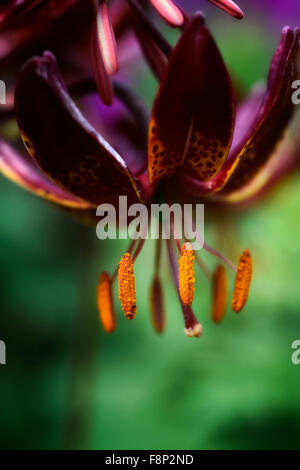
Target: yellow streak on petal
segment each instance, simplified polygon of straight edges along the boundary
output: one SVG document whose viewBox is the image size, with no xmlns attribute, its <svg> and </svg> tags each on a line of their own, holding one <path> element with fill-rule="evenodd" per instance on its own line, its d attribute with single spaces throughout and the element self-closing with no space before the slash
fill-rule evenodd
<svg viewBox="0 0 300 470">
<path fill-rule="evenodd" d="M 93 207 L 91 204 L 82 200 L 78 199 L 78 202 L 70 200 L 57 196 L 53 193 L 46 191 L 41 188 L 37 189 L 34 185 L 30 185 L 30 183 L 22 178 L 17 172 L 13 171 L 13 169 L 7 165 L 0 159 L 0 172 L 7 178 L 16 184 L 25 189 L 36 195 L 52 202 L 60 205 L 66 207 L 78 209 L 87 209 Z"/>
</svg>

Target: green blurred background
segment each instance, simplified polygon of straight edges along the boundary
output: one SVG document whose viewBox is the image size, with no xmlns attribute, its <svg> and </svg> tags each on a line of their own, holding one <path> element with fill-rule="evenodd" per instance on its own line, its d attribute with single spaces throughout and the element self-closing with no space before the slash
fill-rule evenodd
<svg viewBox="0 0 300 470">
<path fill-rule="evenodd" d="M 300 367 L 291 363 L 291 342 L 300 338 L 300 312 L 299 175 L 294 175 L 268 198 L 249 211 L 227 219 L 226 229 L 222 229 L 214 217 L 207 218 L 206 239 L 211 245 L 220 246 L 229 255 L 238 253 L 245 247 L 251 248 L 254 260 L 254 276 L 249 303 L 240 315 L 233 314 L 229 308 L 223 324 L 216 326 L 210 323 L 210 285 L 201 272 L 197 272 L 195 311 L 203 326 L 203 336 L 198 341 L 184 337 L 181 313 L 165 257 L 162 274 L 166 296 L 167 328 L 163 336 L 157 336 L 151 326 L 148 301 L 153 266 L 154 244 L 149 240 L 136 264 L 138 317 L 131 323 L 122 317 L 116 292 L 115 301 L 118 318 L 118 330 L 110 337 L 101 330 L 95 303 L 95 291 L 98 274 L 105 269 L 113 271 L 127 244 L 117 241 L 99 242 L 94 229 L 82 225 L 64 212 L 20 189 L 1 177 L 0 184 L 0 337 L 7 345 L 7 365 L 0 365 L 0 447 L 4 449 L 252 449 L 299 449 L 300 417 Z M 266 24 L 267 13 L 259 19 L 255 12 L 250 13 L 243 25 L 218 13 L 211 20 L 211 26 L 228 64 L 242 90 L 246 91 L 253 82 L 266 76 L 269 62 L 279 38 L 277 22 Z M 140 93 L 151 101 L 156 85 L 150 75 L 141 70 Z M 214 260 L 204 255 L 212 267 Z"/>
</svg>

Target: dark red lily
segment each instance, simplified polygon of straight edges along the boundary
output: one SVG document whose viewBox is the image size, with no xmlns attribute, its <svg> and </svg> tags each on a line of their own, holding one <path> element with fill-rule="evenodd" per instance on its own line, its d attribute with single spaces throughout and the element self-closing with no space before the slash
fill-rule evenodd
<svg viewBox="0 0 300 470">
<path fill-rule="evenodd" d="M 300 31 L 284 28 L 280 42 L 272 61 L 266 90 L 258 90 L 238 106 L 237 112 L 230 79 L 222 58 L 202 16 L 198 13 L 186 26 L 170 57 L 153 106 L 148 133 L 148 157 L 142 146 L 147 146 L 144 137 L 145 113 L 141 106 L 124 87 L 116 87 L 117 102 L 110 108 L 102 109 L 104 118 L 97 130 L 84 116 L 72 99 L 59 74 L 54 56 L 48 52 L 27 62 L 20 75 L 15 94 L 16 117 L 23 140 L 32 160 L 23 157 L 6 142 L 2 142 L 0 168 L 7 176 L 38 194 L 65 205 L 91 209 L 104 202 L 116 203 L 119 195 L 127 195 L 131 202 L 151 202 L 162 189 L 168 203 L 184 201 L 187 195 L 211 201 L 237 202 L 253 196 L 264 185 L 276 177 L 278 163 L 284 173 L 286 164 L 297 161 L 299 155 L 286 146 L 279 148 L 282 156 L 278 162 L 277 145 L 292 118 L 294 107 L 291 98 L 293 81 L 298 77 L 297 58 Z M 167 244 L 172 270 L 184 316 L 186 335 L 199 337 L 202 328 L 191 309 L 194 288 L 193 263 L 195 258 L 213 283 L 213 319 L 217 322 L 223 318 L 226 306 L 227 284 L 223 269 L 218 268 L 212 275 L 197 254 L 190 253 L 185 242 L 182 248 L 176 243 L 181 253 L 178 273 L 173 243 L 169 240 Z M 121 303 L 127 318 L 135 318 L 136 302 L 133 272 L 133 265 L 143 246 L 143 241 L 132 244 L 119 265 L 119 291 Z M 205 243 L 203 247 L 237 272 L 232 307 L 237 312 L 242 309 L 247 299 L 252 271 L 250 251 L 245 250 L 237 266 Z M 113 331 L 115 323 L 111 299 L 111 285 L 116 273 L 111 278 L 107 273 L 100 278 L 98 303 L 102 320 L 107 331 Z M 160 244 L 157 245 L 156 272 L 152 290 L 153 319 L 157 330 L 163 329 L 163 313 L 162 292 L 158 273 L 160 256 Z M 119 101 L 122 106 L 122 116 L 117 112 L 115 119 L 110 120 Z M 120 138 L 121 123 L 131 129 Z M 85 85 L 85 92 L 95 91 L 95 86 Z M 100 107 L 99 102 L 93 100 L 92 107 Z M 48 181 L 47 190 L 42 181 Z M 85 106 L 87 115 L 92 111 Z"/>
</svg>

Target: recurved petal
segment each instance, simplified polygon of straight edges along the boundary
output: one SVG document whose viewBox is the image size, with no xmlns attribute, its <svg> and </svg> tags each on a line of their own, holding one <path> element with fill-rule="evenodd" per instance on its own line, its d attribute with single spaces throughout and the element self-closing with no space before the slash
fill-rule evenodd
<svg viewBox="0 0 300 470">
<path fill-rule="evenodd" d="M 80 209 L 86 209 L 94 206 L 89 203 L 79 199 L 66 192 L 51 182 L 37 167 L 30 159 L 25 157 L 14 148 L 2 139 L 0 139 L 0 172 L 15 183 L 41 197 L 66 207 Z"/>
<path fill-rule="evenodd" d="M 267 163 L 247 184 L 232 192 L 227 194 L 217 194 L 216 199 L 221 202 L 237 205 L 240 207 L 249 206 L 254 204 L 259 201 L 265 196 L 270 193 L 272 189 L 285 180 L 287 176 L 300 167 L 300 154 L 299 147 L 290 138 L 284 140 L 274 154 Z"/>
<path fill-rule="evenodd" d="M 293 114 L 295 107 L 292 101 L 292 83 L 300 75 L 297 66 L 299 47 L 300 30 L 293 31 L 289 28 L 284 28 L 281 40 L 271 64 L 266 92 L 263 103 L 258 113 L 257 118 L 240 144 L 230 152 L 229 159 L 232 166 L 230 170 L 231 176 L 223 191 L 226 194 L 238 189 L 248 183 L 267 162 L 272 155 L 286 128 Z"/>
<path fill-rule="evenodd" d="M 226 162 L 217 176 L 207 183 L 203 183 L 190 180 L 186 182 L 193 193 L 199 195 L 211 194 L 222 190 L 221 194 L 228 194 L 238 190 L 248 184 L 265 165 L 273 154 L 293 114 L 295 106 L 292 102 L 292 83 L 299 75 L 297 64 L 299 48 L 299 29 L 294 31 L 287 27 L 282 31 L 282 37 L 271 63 L 267 87 L 262 102 L 254 119 L 249 119 L 250 124 L 247 132 L 243 129 L 240 136 L 235 136 L 234 143 Z M 240 126 L 239 122 L 235 125 Z"/>
<path fill-rule="evenodd" d="M 42 57 L 35 57 L 27 63 L 21 71 L 15 94 L 15 103 L 17 120 L 24 143 L 33 159 L 49 178 L 61 187 L 76 196 L 95 204 L 103 202 L 115 202 L 120 194 L 128 196 L 130 200 L 138 201 L 139 194 L 133 178 L 124 161 L 120 156 L 88 122 L 83 116 L 70 97 L 58 72 L 54 56 L 47 51 Z"/>
<path fill-rule="evenodd" d="M 205 25 L 201 14 L 197 14 L 191 21 L 183 33 L 171 55 L 166 75 L 162 81 L 154 105 L 149 130 L 148 155 L 148 161 L 150 180 L 154 181 L 171 174 L 177 167 L 184 167 L 184 171 L 203 181 L 210 180 L 221 167 L 225 160 L 231 144 L 235 111 L 233 102 L 231 82 L 222 58 L 212 37 Z"/>
</svg>

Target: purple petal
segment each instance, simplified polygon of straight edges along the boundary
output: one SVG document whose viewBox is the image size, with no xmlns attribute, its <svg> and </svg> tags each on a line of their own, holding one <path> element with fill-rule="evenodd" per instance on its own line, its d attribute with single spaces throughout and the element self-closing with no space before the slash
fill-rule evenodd
<svg viewBox="0 0 300 470">
<path fill-rule="evenodd" d="M 295 110 L 295 106 L 292 102 L 292 83 L 299 76 L 297 68 L 297 56 L 299 49 L 299 29 L 293 31 L 286 26 L 283 31 L 281 40 L 271 63 L 267 87 L 262 104 L 254 119 L 249 119 L 249 128 L 247 132 L 242 124 L 237 124 L 242 133 L 240 137 L 236 135 L 234 144 L 224 165 L 218 175 L 210 181 L 206 183 L 197 182 L 189 177 L 184 180 L 194 195 L 200 195 L 211 194 L 224 188 L 222 194 L 230 193 L 247 184 L 260 170 L 267 162 L 272 155 L 279 141 Z"/>
<path fill-rule="evenodd" d="M 235 111 L 233 99 L 231 82 L 226 68 L 219 51 L 209 31 L 204 24 L 204 20 L 201 14 L 197 14 L 183 32 L 171 55 L 167 71 L 162 80 L 154 103 L 149 130 L 148 155 L 150 180 L 156 181 L 163 177 L 169 176 L 177 169 L 187 172 L 202 181 L 208 181 L 216 174 L 225 160 L 231 145 Z"/>
<path fill-rule="evenodd" d="M 96 130 L 89 124 L 71 99 L 58 72 L 54 56 L 47 51 L 43 56 L 34 58 L 25 65 L 20 75 L 15 94 L 15 102 L 17 121 L 25 144 L 32 157 L 49 178 L 64 189 L 76 196 L 95 204 L 103 202 L 117 202 L 119 194 L 128 196 L 130 200 L 137 201 L 140 196 L 132 176 L 124 161 L 120 156 Z"/>
<path fill-rule="evenodd" d="M 39 196 L 56 203 L 64 206 L 79 209 L 84 209 L 94 207 L 89 203 L 79 199 L 64 191 L 53 183 L 43 174 L 41 172 L 32 161 L 22 155 L 15 149 L 2 139 L 0 139 L 0 171 L 9 179 L 17 184 Z"/>
</svg>

